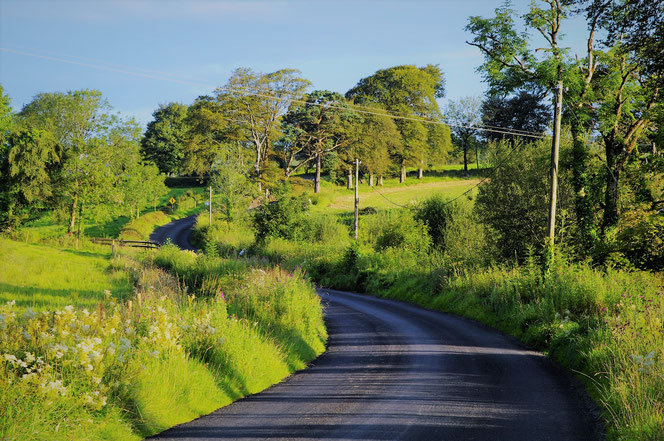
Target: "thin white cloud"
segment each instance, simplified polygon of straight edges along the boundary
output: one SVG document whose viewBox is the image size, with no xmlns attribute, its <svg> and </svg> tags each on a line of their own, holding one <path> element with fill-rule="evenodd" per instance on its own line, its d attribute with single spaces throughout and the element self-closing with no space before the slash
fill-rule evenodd
<svg viewBox="0 0 664 441">
<path fill-rule="evenodd" d="M 78 22 L 93 23 L 100 23 L 118 20 L 136 19 L 155 20 L 179 20 L 184 18 L 205 21 L 246 20 L 273 20 L 280 14 L 282 9 L 277 2 L 258 1 L 216 1 L 194 0 L 189 1 L 151 0 L 94 0 L 66 0 L 62 1 L 30 0 L 13 1 L 2 0 L 2 14 L 6 19 L 15 18 L 64 18 Z"/>
</svg>

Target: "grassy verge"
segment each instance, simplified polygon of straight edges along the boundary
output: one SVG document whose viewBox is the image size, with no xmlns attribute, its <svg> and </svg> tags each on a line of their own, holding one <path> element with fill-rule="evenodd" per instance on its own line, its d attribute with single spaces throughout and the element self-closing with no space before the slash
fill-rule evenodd
<svg viewBox="0 0 664 441">
<path fill-rule="evenodd" d="M 148 240 L 151 233 L 158 227 L 166 224 L 177 218 L 160 211 L 149 212 L 133 220 L 125 225 L 117 235 L 118 239 L 131 240 Z"/>
<path fill-rule="evenodd" d="M 205 258 L 167 247 L 155 253 L 146 253 L 147 259 L 142 264 L 123 255 L 111 262 L 111 272 L 127 273 L 134 284 L 136 295 L 123 301 L 101 291 L 94 298 L 95 306 L 86 308 L 44 304 L 36 311 L 19 309 L 13 301 L 0 305 L 0 410 L 0 438 L 22 440 L 53 439 L 139 439 L 209 412 L 249 393 L 256 392 L 279 381 L 295 369 L 301 367 L 322 351 L 326 337 L 320 303 L 312 287 L 301 275 L 275 270 L 261 270 L 229 260 Z M 42 256 L 32 252 L 35 245 L 9 244 L 23 249 L 26 261 L 10 261 L 3 269 L 17 265 L 42 265 Z M 152 261 L 183 274 L 177 278 L 153 265 Z M 28 280 L 22 291 L 12 292 L 19 297 L 32 289 Z M 85 255 L 92 262 L 99 257 Z M 77 287 L 64 286 L 63 291 Z"/>
</svg>

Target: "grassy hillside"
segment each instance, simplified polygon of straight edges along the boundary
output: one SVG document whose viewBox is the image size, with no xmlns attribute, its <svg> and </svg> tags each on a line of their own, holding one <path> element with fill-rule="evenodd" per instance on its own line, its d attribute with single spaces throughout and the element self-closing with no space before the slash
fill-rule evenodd
<svg viewBox="0 0 664 441">
<path fill-rule="evenodd" d="M 34 310 L 56 309 L 70 304 L 79 307 L 95 308 L 100 301 L 105 301 L 108 293 L 114 298 L 120 301 L 126 299 L 133 294 L 133 286 L 127 274 L 114 268 L 110 261 L 110 249 L 101 247 L 85 250 L 60 249 L 44 245 L 28 244 L 0 238 L 0 253 L 2 260 L 0 267 L 0 305 L 13 300 L 20 311 L 30 307 Z"/>
</svg>

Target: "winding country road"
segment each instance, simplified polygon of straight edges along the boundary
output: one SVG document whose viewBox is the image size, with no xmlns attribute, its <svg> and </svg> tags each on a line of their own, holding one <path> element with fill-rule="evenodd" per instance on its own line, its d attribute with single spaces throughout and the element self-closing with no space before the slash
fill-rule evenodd
<svg viewBox="0 0 664 441">
<path fill-rule="evenodd" d="M 161 433 L 154 439 L 171 440 L 252 440 L 256 439 L 277 440 L 331 439 L 340 440 L 602 440 L 603 429 L 596 408 L 576 381 L 539 353 L 527 349 L 511 338 L 469 320 L 397 302 L 333 290 L 321 289 L 329 335 L 328 350 L 305 370 L 296 373 L 282 382 L 262 392 L 238 401 L 211 414 Z M 190 220 L 184 219 L 164 227 L 175 244 L 190 246 L 186 233 Z"/>
</svg>

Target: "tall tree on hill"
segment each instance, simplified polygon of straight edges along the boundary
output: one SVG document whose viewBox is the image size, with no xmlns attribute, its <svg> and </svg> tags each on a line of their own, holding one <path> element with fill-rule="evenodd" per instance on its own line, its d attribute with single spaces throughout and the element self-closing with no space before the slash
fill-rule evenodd
<svg viewBox="0 0 664 441">
<path fill-rule="evenodd" d="M 68 214 L 68 234 L 74 233 L 77 223 L 80 231 L 80 220 L 85 216 L 96 219 L 115 214 L 125 206 L 124 201 L 123 173 L 140 161 L 139 144 L 140 130 L 135 121 L 122 119 L 110 113 L 110 107 L 99 92 L 94 90 L 84 90 L 65 93 L 41 93 L 18 114 L 18 120 L 21 125 L 53 134 L 57 148 L 55 154 L 60 161 L 49 171 L 56 203 L 64 207 Z"/>
<path fill-rule="evenodd" d="M 141 149 L 144 159 L 154 162 L 162 173 L 171 174 L 181 173 L 188 127 L 186 122 L 187 112 L 187 105 L 173 102 L 165 105 L 161 105 L 152 115 L 154 120 L 148 123 L 146 131 L 141 141 Z"/>
<path fill-rule="evenodd" d="M 351 122 L 348 134 L 350 139 L 349 148 L 353 153 L 347 156 L 346 160 L 350 165 L 357 156 L 360 160 L 369 177 L 369 185 L 373 186 L 377 175 L 379 185 L 383 184 L 382 179 L 389 169 L 391 164 L 391 158 L 395 153 L 403 150 L 401 136 L 393 119 L 378 105 L 363 107 L 373 113 L 360 114 L 361 118 Z"/>
<path fill-rule="evenodd" d="M 400 178 L 401 183 L 406 180 L 406 166 L 417 166 L 421 171 L 424 166 L 424 156 L 430 146 L 427 142 L 428 134 L 426 123 L 416 119 L 429 119 L 433 116 L 440 116 L 440 111 L 436 99 L 443 97 L 445 93 L 443 75 L 438 66 L 428 65 L 420 68 L 410 65 L 403 65 L 380 70 L 373 75 L 360 80 L 357 85 L 346 93 L 346 97 L 353 100 L 357 105 L 374 104 L 381 104 L 388 112 L 415 119 L 396 119 L 395 122 L 402 138 L 403 150 L 393 152 L 393 157 L 401 169 Z"/>
<path fill-rule="evenodd" d="M 182 169 L 185 173 L 202 176 L 210 175 L 218 161 L 224 161 L 230 157 L 234 160 L 242 173 L 247 172 L 251 158 L 252 147 L 248 140 L 249 133 L 246 126 L 229 120 L 224 115 L 222 107 L 215 99 L 209 96 L 200 96 L 188 109 L 186 121 L 188 129 L 185 146 Z"/>
<path fill-rule="evenodd" d="M 350 108 L 343 96 L 337 93 L 328 91 L 315 91 L 306 95 L 303 103 L 298 102 L 293 104 L 283 119 L 284 145 L 289 150 L 286 171 L 287 175 L 291 173 L 300 167 L 315 161 L 316 171 L 314 186 L 314 193 L 320 192 L 321 163 L 324 156 L 349 144 L 349 140 L 347 133 L 348 123 L 358 118 L 357 114 Z M 296 158 L 300 160 L 298 164 L 291 168 L 292 162 Z"/>
<path fill-rule="evenodd" d="M 95 146 L 97 136 L 107 124 L 110 107 L 98 90 L 81 90 L 67 93 L 40 93 L 20 111 L 19 116 L 23 124 L 51 132 L 55 138 L 59 147 L 60 169 L 56 177 L 59 201 L 68 205 L 69 218 L 68 233 L 72 234 L 75 229 L 81 196 L 88 183 L 92 182 L 88 176 L 98 163 L 98 155 L 91 154 Z"/>
<path fill-rule="evenodd" d="M 266 74 L 258 73 L 246 68 L 239 68 L 233 74 L 225 86 L 217 89 L 215 93 L 217 101 L 221 105 L 222 114 L 231 123 L 239 125 L 247 132 L 247 138 L 252 147 L 254 156 L 253 167 L 254 175 L 261 191 L 261 174 L 272 152 L 273 143 L 280 137 L 280 118 L 286 113 L 292 100 L 299 100 L 311 82 L 299 76 L 300 72 L 294 69 L 284 69 Z"/>
<path fill-rule="evenodd" d="M 474 127 L 480 124 L 481 120 L 480 110 L 482 105 L 481 98 L 470 96 L 458 100 L 449 102 L 446 111 L 446 115 L 447 120 L 452 122 L 451 129 L 457 144 L 463 153 L 464 174 L 468 177 L 468 150 L 473 146 L 477 147 L 478 142 L 477 137 L 477 131 Z"/>
</svg>

